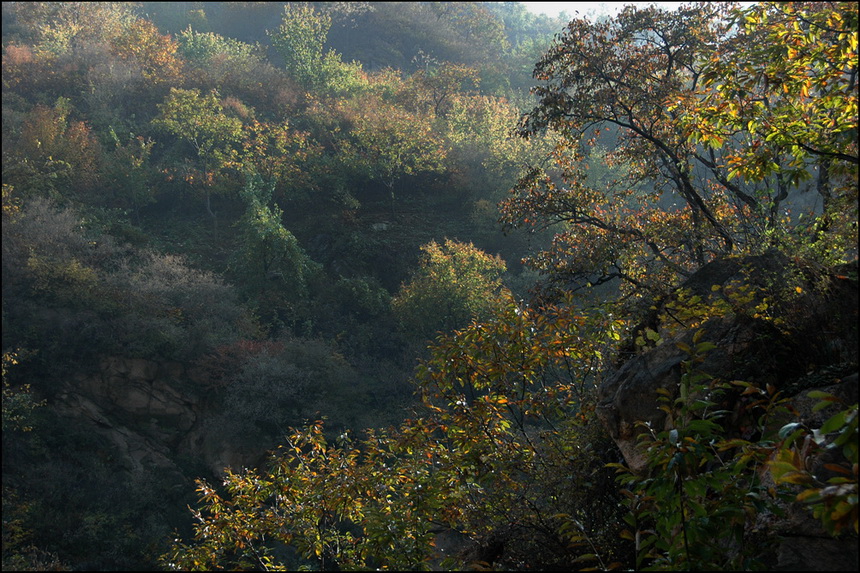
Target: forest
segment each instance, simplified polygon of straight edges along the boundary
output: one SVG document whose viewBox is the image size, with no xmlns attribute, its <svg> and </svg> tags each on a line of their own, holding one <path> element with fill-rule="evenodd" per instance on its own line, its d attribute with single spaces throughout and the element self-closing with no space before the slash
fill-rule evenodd
<svg viewBox="0 0 860 573">
<path fill-rule="evenodd" d="M 534 15 L 518 2 L 4 2 L 2 6 L 2 570 L 857 570 L 858 521 L 858 9 L 850 2 L 697 2 L 671 9 L 633 2 L 614 16 Z"/>
</svg>

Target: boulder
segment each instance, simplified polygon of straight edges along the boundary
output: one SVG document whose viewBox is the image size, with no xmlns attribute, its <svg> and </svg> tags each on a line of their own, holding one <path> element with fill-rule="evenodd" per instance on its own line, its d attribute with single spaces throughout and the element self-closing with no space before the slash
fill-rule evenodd
<svg viewBox="0 0 860 573">
<path fill-rule="evenodd" d="M 645 457 L 637 443 L 644 422 L 657 431 L 668 429 L 667 415 L 659 409 L 658 390 L 665 389 L 676 397 L 689 354 L 682 347 L 692 347 L 695 333 L 703 328 L 698 340 L 714 343 L 694 368 L 724 381 L 740 380 L 773 387 L 789 398 L 794 417 L 771 420 L 772 431 L 789 421 L 797 421 L 816 429 L 836 411 L 831 407 L 817 412 L 812 410 L 817 401 L 808 397 L 809 390 L 819 389 L 839 397 L 847 404 L 857 403 L 858 323 L 857 261 L 830 271 L 801 263 L 772 252 L 756 257 L 732 258 L 708 264 L 657 305 L 633 333 L 615 369 L 606 376 L 599 389 L 598 416 L 633 471 L 642 474 L 647 470 Z M 773 570 L 858 570 L 856 535 L 838 539 L 829 537 L 807 507 L 795 502 L 785 502 L 780 515 L 761 514 L 752 533 L 765 532 L 763 539 L 776 543 L 769 552 Z M 755 438 L 747 428 L 756 426 L 745 419 L 742 396 L 730 396 L 720 407 L 734 413 L 723 420 L 727 437 Z M 697 297 L 705 309 L 721 301 L 731 303 L 732 311 L 717 313 L 698 322 L 678 312 L 677 301 Z M 822 478 L 829 450 L 809 462 L 815 473 Z"/>
<path fill-rule="evenodd" d="M 667 389 L 674 397 L 680 385 L 684 362 L 689 360 L 689 355 L 682 347 L 691 345 L 697 330 L 704 329 L 698 340 L 712 342 L 716 346 L 706 353 L 696 369 L 723 381 L 741 380 L 761 385 L 770 384 L 790 396 L 848 375 L 857 368 L 858 340 L 857 332 L 858 304 L 857 263 L 830 271 L 800 264 L 776 253 L 725 259 L 708 264 L 657 305 L 634 332 L 617 367 L 605 377 L 599 388 L 598 416 L 623 453 L 630 468 L 637 472 L 645 469 L 636 444 L 643 422 L 658 431 L 665 429 L 666 415 L 659 408 L 658 389 Z M 704 307 L 724 302 L 736 309 L 701 322 L 679 316 L 675 306 L 682 297 L 697 297 Z M 738 298 L 747 295 L 746 312 L 737 312 Z M 829 370 L 830 378 L 820 379 Z"/>
</svg>

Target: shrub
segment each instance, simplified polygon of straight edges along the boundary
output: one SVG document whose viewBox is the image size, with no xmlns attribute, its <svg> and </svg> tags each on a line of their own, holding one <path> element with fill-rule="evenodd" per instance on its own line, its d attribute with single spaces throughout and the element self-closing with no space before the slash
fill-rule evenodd
<svg viewBox="0 0 860 573">
<path fill-rule="evenodd" d="M 110 236 L 96 234 L 85 229 L 82 218 L 70 209 L 59 209 L 48 201 L 36 199 L 25 204 L 15 213 L 4 211 L 3 242 L 4 248 L 3 267 L 5 308 L 4 341 L 45 351 L 39 360 L 67 365 L 93 362 L 92 356 L 117 353 L 132 357 L 189 360 L 255 329 L 246 310 L 240 306 L 234 289 L 212 274 L 191 268 L 181 257 L 134 250 L 116 245 Z"/>
<path fill-rule="evenodd" d="M 237 348 L 226 353 L 235 353 L 237 358 L 229 360 L 236 367 L 224 376 L 225 384 L 222 396 L 223 410 L 213 425 L 213 430 L 229 440 L 255 444 L 259 448 L 262 443 L 273 443 L 273 439 L 283 436 L 290 426 L 297 425 L 320 410 L 337 418 L 342 412 L 335 410 L 336 397 L 355 381 L 356 375 L 349 365 L 328 345 L 322 342 L 297 339 L 285 339 L 266 343 L 239 343 L 239 347 L 244 349 L 244 354 Z"/>
<path fill-rule="evenodd" d="M 404 284 L 392 302 L 393 308 L 405 329 L 417 338 L 424 339 L 430 338 L 438 331 L 446 332 L 465 326 L 471 318 L 481 319 L 487 316 L 496 305 L 497 298 L 502 289 L 501 276 L 507 265 L 498 257 L 490 256 L 472 245 L 446 239 L 442 246 L 434 241 L 422 247 L 423 254 L 419 268 L 408 283 Z"/>
</svg>

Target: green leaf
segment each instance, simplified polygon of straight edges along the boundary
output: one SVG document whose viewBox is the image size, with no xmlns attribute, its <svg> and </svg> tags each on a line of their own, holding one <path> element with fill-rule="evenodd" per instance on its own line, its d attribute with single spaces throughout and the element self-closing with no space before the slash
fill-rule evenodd
<svg viewBox="0 0 860 573">
<path fill-rule="evenodd" d="M 821 426 L 820 431 L 825 434 L 828 434 L 836 431 L 845 425 L 849 411 L 845 410 L 837 413 L 832 416 Z"/>
<path fill-rule="evenodd" d="M 696 345 L 696 352 L 699 354 L 707 352 L 718 347 L 714 343 L 707 341 L 700 343 Z"/>
<path fill-rule="evenodd" d="M 837 397 L 832 394 L 823 391 L 817 390 L 812 391 L 808 392 L 807 396 L 814 399 L 824 400 L 832 402 L 839 401 Z"/>
</svg>

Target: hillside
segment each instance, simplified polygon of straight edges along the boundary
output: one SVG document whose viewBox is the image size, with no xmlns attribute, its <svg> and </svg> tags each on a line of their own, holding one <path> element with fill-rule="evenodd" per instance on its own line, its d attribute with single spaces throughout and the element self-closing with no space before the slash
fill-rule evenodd
<svg viewBox="0 0 860 573">
<path fill-rule="evenodd" d="M 838 556 L 856 550 L 856 357 L 857 156 L 856 13 L 845 4 L 757 4 L 735 14 L 729 4 L 626 10 L 613 19 L 560 21 L 531 14 L 517 2 L 141 2 L 3 3 L 3 566 L 10 570 L 292 569 L 439 568 L 788 567 L 781 540 L 800 533 L 768 519 L 790 506 Z M 725 448 L 682 476 L 661 456 L 681 442 L 651 448 L 637 436 L 648 419 L 657 444 L 679 435 Z M 671 475 L 692 487 L 683 515 L 629 501 L 672 494 Z M 683 401 L 706 377 L 731 417 Z M 844 403 L 820 420 L 802 402 L 810 390 L 821 400 Z M 741 382 L 762 396 L 767 407 L 733 396 Z M 702 549 L 697 553 L 673 533 L 682 522 Z M 717 525 L 698 518 L 725 510 L 732 517 Z M 719 481 L 746 486 L 756 502 L 726 486 Z M 660 373 L 644 388 L 638 371 Z"/>
</svg>

